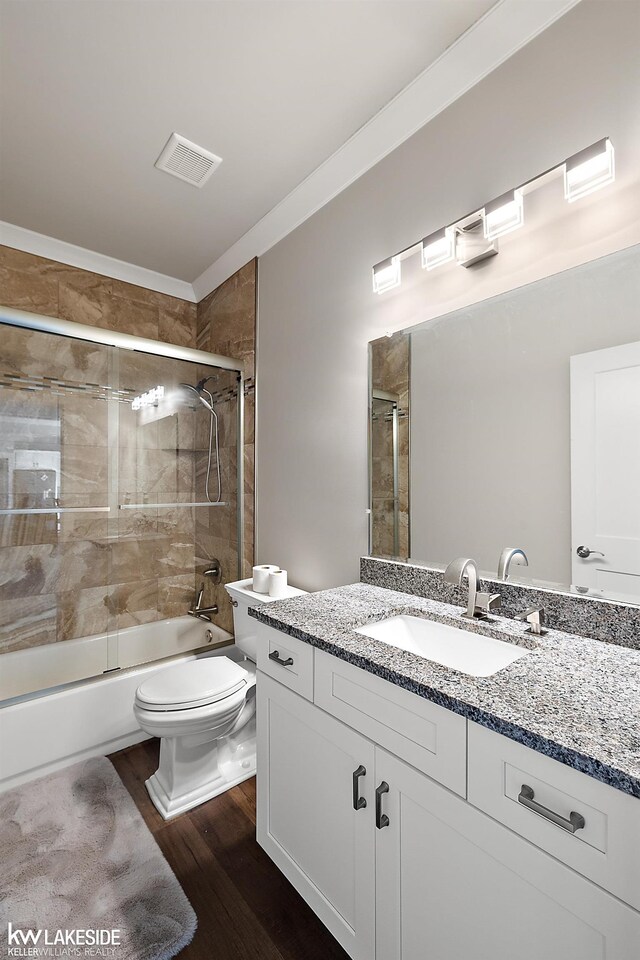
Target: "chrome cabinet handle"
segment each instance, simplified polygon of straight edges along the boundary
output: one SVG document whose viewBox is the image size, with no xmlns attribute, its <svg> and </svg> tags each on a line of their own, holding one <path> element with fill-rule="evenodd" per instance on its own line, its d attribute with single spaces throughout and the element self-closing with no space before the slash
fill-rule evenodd
<svg viewBox="0 0 640 960">
<path fill-rule="evenodd" d="M 572 811 L 568 819 L 556 813 L 538 802 L 534 798 L 534 791 L 528 784 L 522 784 L 520 792 L 518 796 L 518 802 L 550 821 L 573 834 L 578 830 L 585 828 L 585 818 L 579 813 Z"/>
<path fill-rule="evenodd" d="M 375 791 L 376 803 L 376 827 L 379 829 L 389 826 L 389 819 L 387 815 L 382 813 L 382 795 L 389 792 L 389 786 L 387 782 L 382 781 Z"/>
<path fill-rule="evenodd" d="M 359 765 L 357 769 L 353 772 L 352 777 L 353 805 L 353 809 L 356 810 L 364 809 L 367 805 L 366 798 L 359 796 L 359 778 L 366 775 L 366 769 L 363 765 Z"/>
<path fill-rule="evenodd" d="M 281 659 L 278 650 L 274 650 L 268 655 L 269 659 L 283 666 L 288 666 L 293 665 L 294 661 L 292 657 L 288 657 L 286 660 Z"/>
<path fill-rule="evenodd" d="M 605 554 L 602 552 L 597 550 L 593 550 L 583 545 L 579 545 L 576 550 L 576 554 L 582 559 L 586 559 L 593 555 L 598 555 L 604 558 Z"/>
</svg>

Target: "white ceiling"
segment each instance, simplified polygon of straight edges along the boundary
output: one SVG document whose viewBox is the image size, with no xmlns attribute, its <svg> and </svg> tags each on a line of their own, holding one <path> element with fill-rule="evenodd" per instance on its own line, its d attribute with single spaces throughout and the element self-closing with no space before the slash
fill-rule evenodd
<svg viewBox="0 0 640 960">
<path fill-rule="evenodd" d="M 0 220 L 191 283 L 445 50 L 493 4 L 493 0 L 447 0 L 375 2 L 371 0 L 263 0 L 259 2 L 203 0 L 69 2 L 65 0 L 2 0 L 0 7 Z M 155 160 L 173 130 L 223 157 L 223 164 L 200 190 L 154 169 Z"/>
</svg>

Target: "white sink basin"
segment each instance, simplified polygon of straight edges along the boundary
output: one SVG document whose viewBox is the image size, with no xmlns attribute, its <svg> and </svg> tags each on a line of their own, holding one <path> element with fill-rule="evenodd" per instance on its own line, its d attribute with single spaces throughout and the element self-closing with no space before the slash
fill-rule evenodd
<svg viewBox="0 0 640 960">
<path fill-rule="evenodd" d="M 529 651 L 513 644 L 437 622 L 409 615 L 401 615 L 358 628 L 356 632 L 379 641 L 473 676 L 482 677 L 490 676 L 511 663 L 526 655 Z"/>
</svg>

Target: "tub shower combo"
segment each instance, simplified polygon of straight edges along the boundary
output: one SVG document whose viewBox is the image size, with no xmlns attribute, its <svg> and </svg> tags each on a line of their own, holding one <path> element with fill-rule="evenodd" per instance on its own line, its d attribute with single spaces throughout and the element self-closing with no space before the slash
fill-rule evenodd
<svg viewBox="0 0 640 960">
<path fill-rule="evenodd" d="M 225 645 L 231 640 L 232 612 L 223 584 L 240 579 L 243 572 L 243 464 L 244 386 L 242 362 L 234 359 L 0 307 L 0 701 L 23 708 L 34 699 L 55 698 L 93 677 L 107 684 L 122 670 Z"/>
</svg>

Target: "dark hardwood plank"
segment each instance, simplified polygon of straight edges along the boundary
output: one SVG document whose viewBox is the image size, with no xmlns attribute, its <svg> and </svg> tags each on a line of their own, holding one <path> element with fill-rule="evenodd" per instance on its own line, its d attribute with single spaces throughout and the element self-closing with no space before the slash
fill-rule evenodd
<svg viewBox="0 0 640 960">
<path fill-rule="evenodd" d="M 167 822 L 163 820 L 151 803 L 144 784 L 158 765 L 159 740 L 149 740 L 109 756 L 111 760 L 180 882 L 198 917 L 198 929 L 193 941 L 179 956 L 184 960 L 348 960 L 348 956 L 255 841 L 255 777 L 187 813 Z"/>
</svg>

